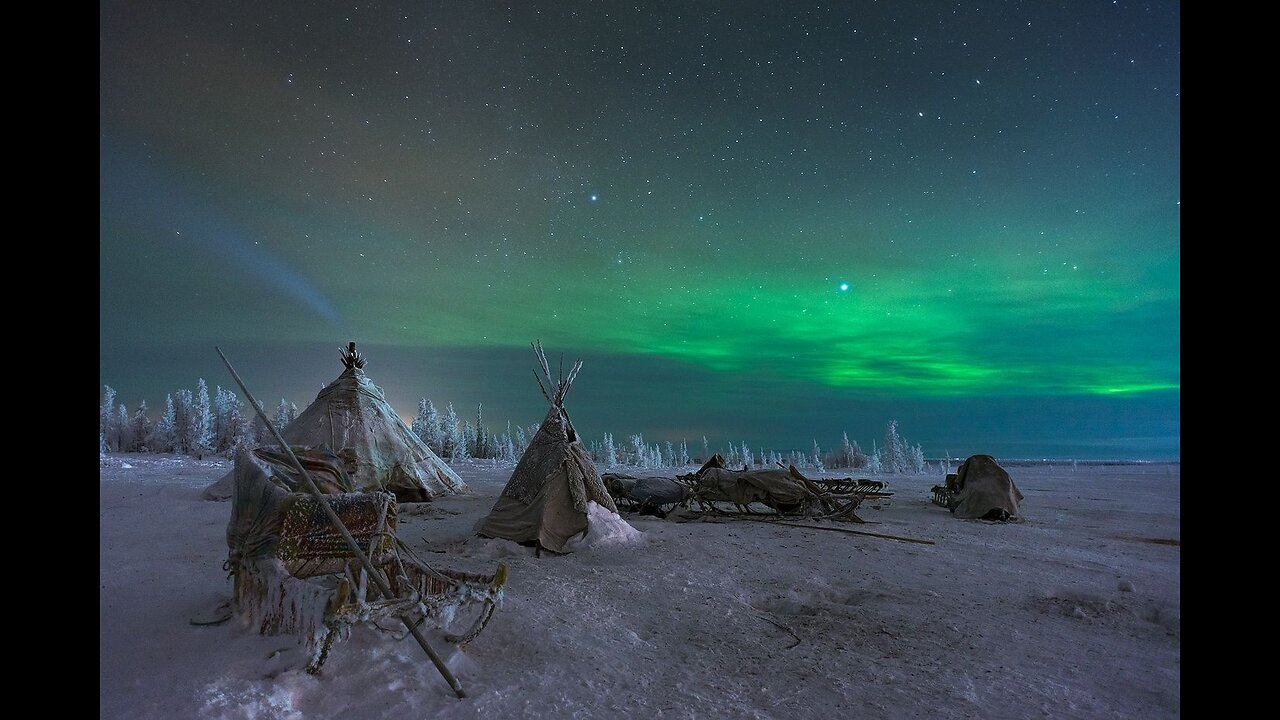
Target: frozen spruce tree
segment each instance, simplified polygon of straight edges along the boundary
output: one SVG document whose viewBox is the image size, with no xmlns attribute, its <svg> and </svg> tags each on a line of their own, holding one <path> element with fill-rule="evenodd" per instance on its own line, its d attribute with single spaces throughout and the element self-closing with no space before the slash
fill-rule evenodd
<svg viewBox="0 0 1280 720">
<path fill-rule="evenodd" d="M 115 442 L 116 446 L 120 452 L 125 452 L 130 451 L 132 443 L 132 430 L 129 413 L 124 403 L 121 403 L 117 408 L 117 415 L 115 424 L 116 438 Z"/>
<path fill-rule="evenodd" d="M 168 453 L 176 452 L 177 440 L 177 418 L 176 407 L 172 394 L 166 394 L 165 409 L 161 417 L 155 426 L 149 446 L 156 452 Z"/>
<path fill-rule="evenodd" d="M 911 470 L 916 474 L 925 474 L 927 467 L 922 447 L 919 443 L 911 447 L 909 460 Z"/>
<path fill-rule="evenodd" d="M 112 448 L 112 441 L 118 434 L 115 428 L 116 420 L 115 403 L 116 391 L 109 386 L 104 386 L 104 393 L 103 400 L 100 406 L 100 447 L 109 452 L 118 448 Z"/>
<path fill-rule="evenodd" d="M 263 413 L 253 412 L 245 426 L 243 441 L 254 445 L 266 445 L 275 446 L 277 442 L 271 433 L 266 422 L 262 419 L 266 413 L 264 401 L 258 400 L 255 406 Z"/>
<path fill-rule="evenodd" d="M 477 443 L 478 433 L 475 427 L 468 421 L 464 421 L 463 426 L 461 448 L 463 452 L 455 459 L 470 459 L 478 456 L 473 454 L 478 447 Z"/>
<path fill-rule="evenodd" d="M 443 436 L 442 447 L 442 457 L 447 456 L 450 460 L 461 459 L 465 458 L 465 444 L 462 434 L 462 429 L 457 415 L 450 401 L 444 415 L 441 420 L 441 431 Z"/>
<path fill-rule="evenodd" d="M 237 448 L 243 443 L 247 424 L 244 417 L 242 404 L 235 392 L 218 386 L 215 393 L 214 425 L 215 429 L 214 450 L 233 458 Z"/>
<path fill-rule="evenodd" d="M 443 438 L 441 430 L 441 418 L 432 401 L 426 398 L 422 398 L 419 403 L 418 412 L 412 424 L 412 431 L 438 456 L 444 457 Z"/>
<path fill-rule="evenodd" d="M 197 431 L 196 424 L 193 413 L 193 395 L 189 389 L 180 389 L 174 394 L 175 418 L 175 452 L 179 454 L 192 454 Z"/>
<path fill-rule="evenodd" d="M 493 439 L 483 422 L 483 414 L 482 403 L 478 403 L 477 408 L 477 421 L 474 429 L 475 433 L 474 439 L 470 445 L 472 457 L 480 459 L 487 459 L 495 456 Z"/>
<path fill-rule="evenodd" d="M 135 412 L 131 421 L 131 434 L 133 441 L 132 452 L 148 452 L 149 448 L 147 444 L 153 431 L 152 423 L 148 415 L 147 405 L 144 399 L 139 405 Z"/>
<path fill-rule="evenodd" d="M 278 404 L 272 419 L 272 425 L 276 431 L 282 433 L 287 426 L 293 419 L 293 412 L 291 412 L 291 404 L 286 399 L 281 398 Z"/>
<path fill-rule="evenodd" d="M 876 474 L 884 472 L 884 465 L 882 453 L 876 446 L 873 439 L 873 452 L 868 457 L 867 471 L 871 473 Z"/>
<path fill-rule="evenodd" d="M 213 439 L 212 407 L 206 383 L 203 378 L 199 378 L 193 401 L 192 412 L 192 454 L 201 457 L 212 449 Z"/>
<path fill-rule="evenodd" d="M 603 440 L 603 464 L 608 468 L 612 468 L 616 466 L 617 462 L 616 450 L 611 433 L 605 433 Z"/>
<path fill-rule="evenodd" d="M 498 444 L 498 459 L 505 463 L 512 463 L 516 461 L 517 457 L 511 433 L 511 425 L 509 421 L 507 431 L 501 438 Z"/>
<path fill-rule="evenodd" d="M 899 474 L 907 474 L 910 470 L 908 456 L 908 448 L 905 442 L 898 434 L 898 421 L 891 420 L 886 424 L 884 455 L 884 472 Z"/>
</svg>

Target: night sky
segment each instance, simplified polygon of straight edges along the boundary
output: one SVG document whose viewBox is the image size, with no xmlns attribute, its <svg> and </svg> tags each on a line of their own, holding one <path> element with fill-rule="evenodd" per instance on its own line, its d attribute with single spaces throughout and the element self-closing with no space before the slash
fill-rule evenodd
<svg viewBox="0 0 1280 720">
<path fill-rule="evenodd" d="M 868 449 L 890 419 L 930 457 L 985 452 L 1001 457 L 1172 458 L 1180 456 L 1180 20 L 1177 2 L 408 2 L 402 3 L 106 2 L 100 4 L 100 376 L 130 407 L 206 378 L 210 386 L 234 384 L 212 348 L 219 344 L 270 409 L 283 396 L 303 407 L 340 371 L 337 347 L 355 339 L 369 358 L 368 372 L 407 418 L 423 396 L 471 417 L 480 401 L 491 429 L 540 421 L 546 408 L 531 375 L 530 340 L 541 339 L 551 358 L 586 362 L 567 404 L 585 438 L 643 432 L 648 439 L 787 449 L 838 444 L 842 430 Z"/>
</svg>

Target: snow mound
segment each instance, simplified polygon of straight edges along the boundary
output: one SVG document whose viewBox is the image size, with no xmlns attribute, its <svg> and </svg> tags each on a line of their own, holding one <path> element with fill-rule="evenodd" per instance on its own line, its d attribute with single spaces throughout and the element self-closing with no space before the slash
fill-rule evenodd
<svg viewBox="0 0 1280 720">
<path fill-rule="evenodd" d="M 604 508 L 593 501 L 587 501 L 588 528 L 584 536 L 571 538 L 565 545 L 565 550 L 569 552 L 577 551 L 592 547 L 634 543 L 643 541 L 644 533 L 631 525 L 618 514 Z"/>
</svg>

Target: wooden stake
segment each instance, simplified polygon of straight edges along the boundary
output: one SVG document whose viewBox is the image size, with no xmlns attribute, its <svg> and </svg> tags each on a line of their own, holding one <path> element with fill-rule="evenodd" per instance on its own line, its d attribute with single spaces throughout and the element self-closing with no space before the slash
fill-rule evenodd
<svg viewBox="0 0 1280 720">
<path fill-rule="evenodd" d="M 934 541 L 917 539 L 878 533 L 841 528 L 830 527 L 786 522 L 775 522 L 775 524 L 790 526 L 795 527 L 838 532 L 884 538 L 913 543 L 933 545 L 936 544 Z"/>
</svg>

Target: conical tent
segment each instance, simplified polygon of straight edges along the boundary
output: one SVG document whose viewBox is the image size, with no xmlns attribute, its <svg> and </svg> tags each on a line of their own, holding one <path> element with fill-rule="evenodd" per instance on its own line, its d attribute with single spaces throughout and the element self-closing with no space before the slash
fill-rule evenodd
<svg viewBox="0 0 1280 720">
<path fill-rule="evenodd" d="M 347 471 L 358 491 L 387 490 L 394 493 L 400 502 L 423 502 L 440 495 L 461 493 L 467 490 L 465 482 L 412 431 L 387 403 L 384 391 L 367 377 L 363 369 L 365 361 L 351 342 L 342 354 L 344 372 L 320 392 L 315 400 L 281 431 L 281 436 L 292 446 L 311 448 L 327 446 L 345 461 Z M 204 491 L 204 498 L 214 500 L 228 499 L 234 491 L 234 472 L 229 473 Z"/>
<path fill-rule="evenodd" d="M 617 510 L 589 454 L 580 441 L 564 406 L 564 397 L 581 368 L 581 361 L 576 362 L 568 376 L 553 384 L 548 365 L 540 344 L 534 343 L 534 349 L 551 392 L 538 381 L 541 389 L 551 406 L 544 420 L 517 464 L 509 481 L 487 517 L 477 526 L 477 533 L 485 537 L 509 539 L 524 544 L 535 544 L 555 552 L 565 552 L 566 542 L 588 530 L 588 503 L 592 501 L 615 515 Z"/>
</svg>

